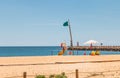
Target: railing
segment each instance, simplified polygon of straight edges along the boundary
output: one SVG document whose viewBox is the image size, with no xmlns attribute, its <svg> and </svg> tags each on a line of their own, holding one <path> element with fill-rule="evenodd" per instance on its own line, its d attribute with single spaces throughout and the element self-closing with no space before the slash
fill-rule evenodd
<svg viewBox="0 0 120 78">
<path fill-rule="evenodd" d="M 115 78 L 119 78 L 120 76 L 120 70 L 111 70 L 107 71 L 95 72 L 80 72 L 77 68 L 76 70 L 72 72 L 68 72 L 67 74 L 67 72 L 65 73 L 67 77 L 68 78 L 87 78 L 92 77 L 93 78 L 94 77 L 95 78 L 99 76 L 102 77 L 106 78 L 107 77 L 113 78 L 115 75 Z M 35 75 L 29 75 L 29 73 L 25 72 L 24 71 L 22 76 L 5 77 L 6 78 L 34 78 L 37 76 Z M 46 78 L 49 78 L 49 75 L 45 75 Z"/>
</svg>

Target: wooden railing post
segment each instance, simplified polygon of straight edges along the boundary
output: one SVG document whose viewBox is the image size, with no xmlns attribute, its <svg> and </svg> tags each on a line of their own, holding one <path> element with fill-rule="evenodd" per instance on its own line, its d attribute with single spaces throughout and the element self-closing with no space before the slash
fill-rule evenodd
<svg viewBox="0 0 120 78">
<path fill-rule="evenodd" d="M 78 74 L 79 76 L 78 72 L 78 69 L 76 69 L 76 78 L 79 78 Z"/>
<path fill-rule="evenodd" d="M 23 78 L 27 78 L 27 72 L 23 72 Z"/>
</svg>

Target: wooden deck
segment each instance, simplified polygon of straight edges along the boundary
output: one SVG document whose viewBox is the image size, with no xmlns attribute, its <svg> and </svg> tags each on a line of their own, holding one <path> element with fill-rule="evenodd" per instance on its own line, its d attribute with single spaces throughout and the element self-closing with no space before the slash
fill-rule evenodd
<svg viewBox="0 0 120 78">
<path fill-rule="evenodd" d="M 120 51 L 120 46 L 92 46 L 92 48 L 89 47 L 91 46 L 75 46 L 73 47 L 69 47 L 68 50 L 96 50 L 109 51 Z"/>
</svg>

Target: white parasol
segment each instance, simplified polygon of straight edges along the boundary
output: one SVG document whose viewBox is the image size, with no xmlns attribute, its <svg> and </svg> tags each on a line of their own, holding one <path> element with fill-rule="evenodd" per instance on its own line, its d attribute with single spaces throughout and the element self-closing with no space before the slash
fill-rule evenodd
<svg viewBox="0 0 120 78">
<path fill-rule="evenodd" d="M 84 43 L 85 44 L 98 44 L 99 42 L 94 40 L 90 40 Z"/>
</svg>

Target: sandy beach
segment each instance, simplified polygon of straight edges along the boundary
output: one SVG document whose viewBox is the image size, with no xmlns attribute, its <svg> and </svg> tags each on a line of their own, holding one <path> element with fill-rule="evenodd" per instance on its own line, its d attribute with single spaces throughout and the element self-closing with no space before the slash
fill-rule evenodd
<svg viewBox="0 0 120 78">
<path fill-rule="evenodd" d="M 120 55 L 102 55 L 98 56 L 38 56 L 20 57 L 0 57 L 0 78 L 22 78 L 23 72 L 27 72 L 27 78 L 35 78 L 36 75 L 43 74 L 47 76 L 51 74 L 60 74 L 61 72 L 65 72 L 68 77 L 69 78 L 75 78 L 75 70 L 78 69 L 79 73 L 79 78 L 120 78 Z"/>
</svg>

